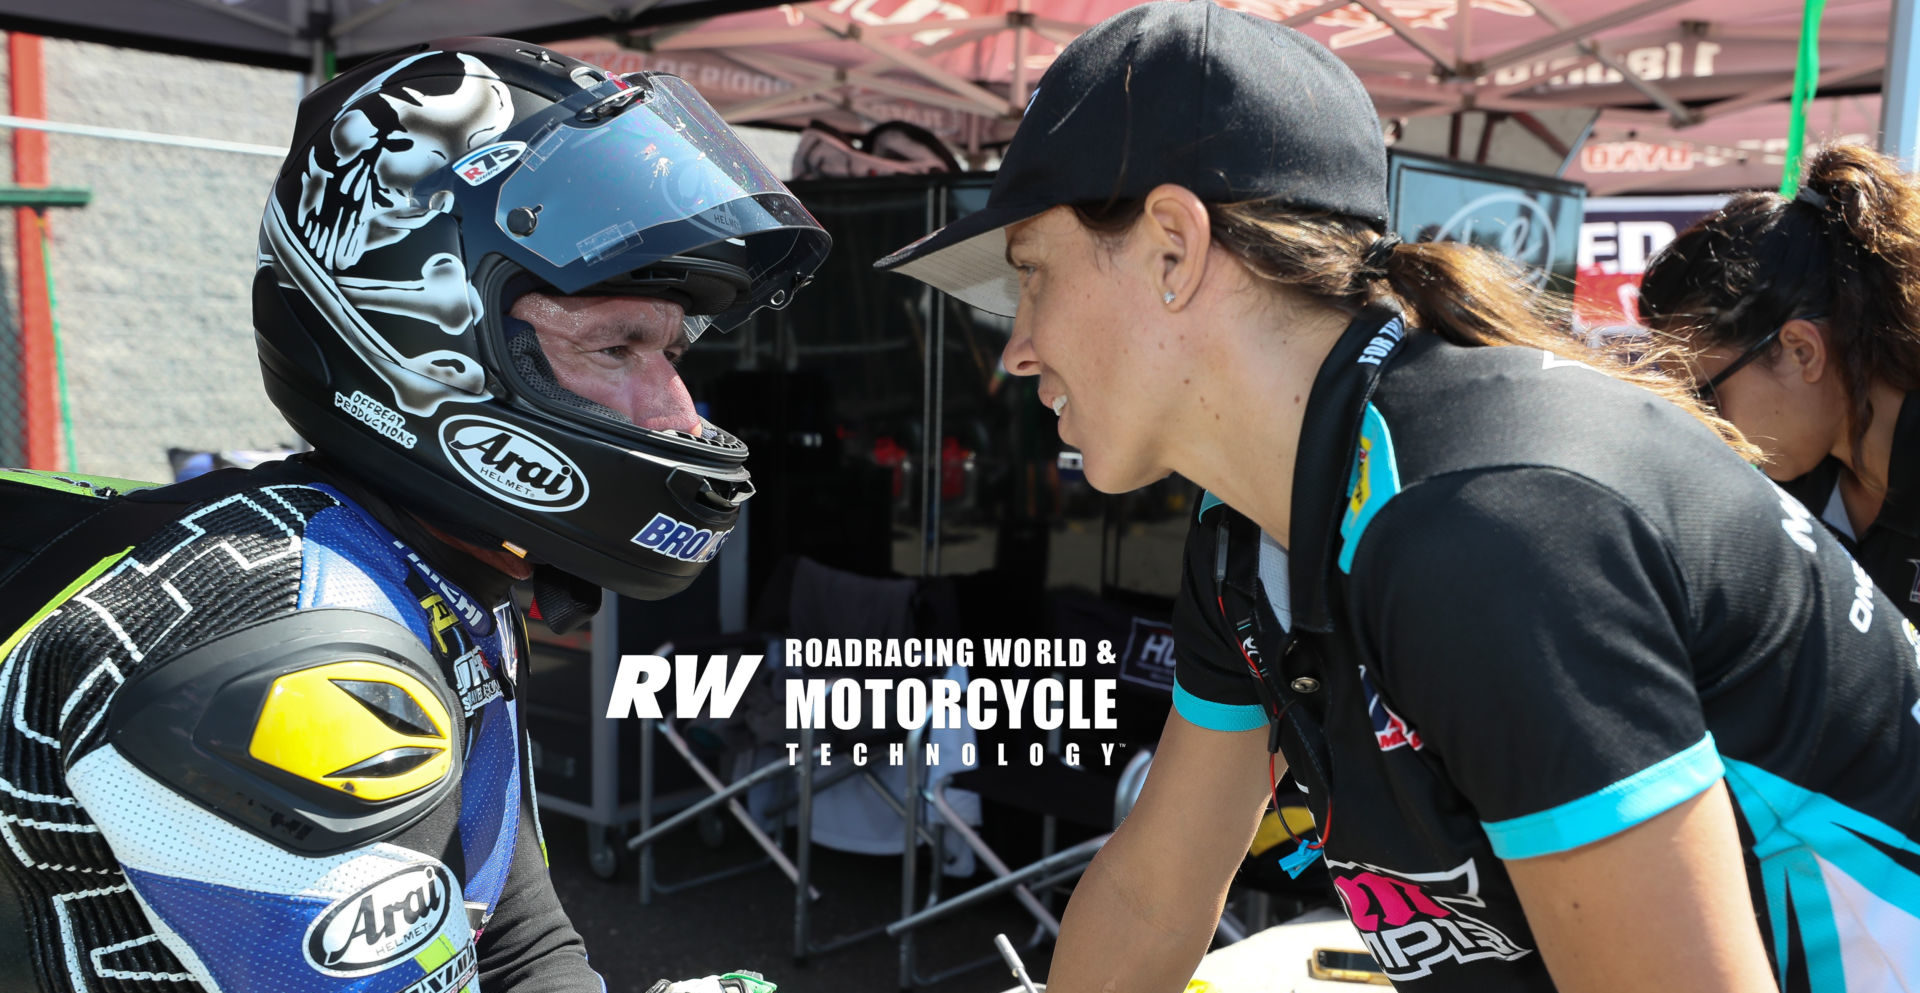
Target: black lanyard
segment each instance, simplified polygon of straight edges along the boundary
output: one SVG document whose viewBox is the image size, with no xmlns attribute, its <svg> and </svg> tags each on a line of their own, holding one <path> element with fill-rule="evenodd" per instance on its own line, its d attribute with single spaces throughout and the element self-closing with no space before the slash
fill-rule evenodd
<svg viewBox="0 0 1920 993">
<path fill-rule="evenodd" d="M 1331 826 L 1331 758 L 1318 707 L 1307 704 L 1282 673 L 1283 664 L 1314 637 L 1280 624 L 1259 576 L 1260 527 L 1230 507 L 1221 507 L 1223 517 L 1216 528 L 1215 583 L 1220 611 L 1255 683 L 1269 721 L 1268 753 L 1285 752 L 1290 770 L 1322 809 L 1319 821 L 1323 842 Z M 1364 414 L 1386 365 L 1405 338 L 1404 325 L 1396 319 L 1375 325 L 1363 316 L 1350 325 L 1316 377 L 1302 439 L 1316 413 L 1330 408 L 1344 433 L 1336 439 L 1343 457 L 1338 484 L 1345 497 Z M 1329 485 L 1314 466 L 1296 461 L 1294 485 L 1294 530 L 1322 528 L 1328 542 L 1336 540 L 1348 500 L 1334 500 L 1327 520 L 1309 520 L 1301 516 L 1317 503 L 1301 498 Z M 1308 582 L 1322 587 L 1331 580 L 1324 557 L 1290 554 L 1290 584 L 1296 594 Z M 1295 873 L 1311 858 L 1299 860 L 1310 846 L 1281 862 Z"/>
<path fill-rule="evenodd" d="M 1258 574 L 1260 531 L 1254 522 L 1229 508 L 1222 508 L 1226 515 L 1217 530 L 1215 577 L 1221 610 L 1254 680 L 1269 720 L 1268 752 L 1282 751 L 1285 729 L 1292 729 L 1295 747 L 1285 749 L 1290 767 L 1314 796 L 1323 800 L 1328 796 L 1330 760 L 1316 707 L 1304 705 L 1304 695 L 1295 693 L 1281 673 L 1282 662 L 1295 654 L 1304 639 L 1280 624 Z"/>
</svg>

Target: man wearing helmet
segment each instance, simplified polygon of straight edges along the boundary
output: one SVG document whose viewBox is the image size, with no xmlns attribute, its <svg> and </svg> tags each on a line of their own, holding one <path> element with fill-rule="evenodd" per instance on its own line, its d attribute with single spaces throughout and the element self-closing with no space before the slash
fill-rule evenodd
<svg viewBox="0 0 1920 993">
<path fill-rule="evenodd" d="M 827 235 L 690 87 L 670 75 L 617 76 L 534 46 L 497 39 L 453 39 L 373 60 L 328 83 L 302 101 L 293 144 L 263 217 L 253 304 L 267 393 L 316 453 L 248 472 L 230 471 L 167 487 L 25 472 L 0 473 L 0 511 L 29 542 L 0 552 L 0 989 L 49 992 L 145 990 L 556 993 L 603 990 L 547 879 L 515 690 L 526 638 L 509 586 L 531 579 L 550 624 L 584 618 L 595 586 L 650 600 L 683 590 L 721 547 L 751 489 L 742 444 L 698 415 L 672 363 L 704 330 L 728 330 L 762 307 L 783 307 L 826 253 Z M 752 992 L 768 988 L 751 974 L 713 977 L 672 989 Z"/>
</svg>

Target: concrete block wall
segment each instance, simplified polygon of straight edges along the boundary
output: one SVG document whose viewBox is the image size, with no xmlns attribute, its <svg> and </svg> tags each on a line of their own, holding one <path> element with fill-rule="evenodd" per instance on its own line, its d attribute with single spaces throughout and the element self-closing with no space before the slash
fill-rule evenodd
<svg viewBox="0 0 1920 993">
<path fill-rule="evenodd" d="M 50 133 L 50 183 L 92 189 L 88 207 L 48 211 L 54 313 L 65 362 L 75 470 L 136 478 L 170 479 L 166 448 L 220 449 L 277 447 L 296 438 L 262 393 L 252 337 L 249 297 L 261 207 L 280 160 L 276 157 Z M 44 43 L 48 120 L 285 148 L 304 81 L 301 75 L 49 38 Z M 5 282 L 4 356 L 17 346 L 18 288 L 12 210 L 0 215 L 0 278 Z M 11 182 L 13 132 L 0 129 L 0 167 Z M 8 375 L 3 394 L 16 403 L 17 374 Z M 0 431 L 8 406 L 0 402 Z"/>
</svg>

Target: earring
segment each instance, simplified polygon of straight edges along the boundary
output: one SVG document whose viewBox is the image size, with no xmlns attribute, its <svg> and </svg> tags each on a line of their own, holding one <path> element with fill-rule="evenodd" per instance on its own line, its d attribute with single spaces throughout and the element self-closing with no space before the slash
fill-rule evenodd
<svg viewBox="0 0 1920 993">
<path fill-rule="evenodd" d="M 1165 304 L 1170 306 L 1176 298 L 1176 295 L 1174 291 L 1169 290 L 1164 293 L 1163 297 L 1163 301 Z"/>
</svg>

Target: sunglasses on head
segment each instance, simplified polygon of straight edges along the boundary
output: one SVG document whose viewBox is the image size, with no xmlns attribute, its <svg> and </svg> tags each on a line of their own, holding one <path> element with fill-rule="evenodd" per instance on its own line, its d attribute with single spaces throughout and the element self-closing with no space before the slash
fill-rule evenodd
<svg viewBox="0 0 1920 993">
<path fill-rule="evenodd" d="M 1702 404 L 1718 408 L 1717 389 L 1733 375 L 1756 359 L 1777 340 L 1785 325 L 1793 320 L 1818 320 L 1826 317 L 1821 312 L 1794 316 L 1777 326 L 1770 332 L 1744 350 L 1730 363 L 1718 373 L 1693 390 L 1694 395 Z"/>
</svg>

